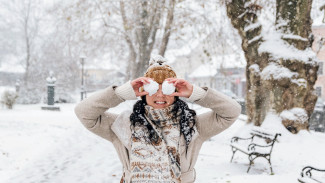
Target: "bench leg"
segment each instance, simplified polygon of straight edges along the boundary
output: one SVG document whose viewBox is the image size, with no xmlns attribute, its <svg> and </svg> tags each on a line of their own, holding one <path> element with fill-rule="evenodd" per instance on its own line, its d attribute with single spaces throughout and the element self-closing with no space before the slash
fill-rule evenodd
<svg viewBox="0 0 325 183">
<path fill-rule="evenodd" d="M 305 182 L 299 179 L 297 180 L 301 183 L 305 183 Z"/>
<path fill-rule="evenodd" d="M 237 150 L 234 148 L 232 148 L 232 150 L 233 154 L 230 162 L 232 162 L 234 155 L 235 154 Z"/>
<path fill-rule="evenodd" d="M 253 155 L 249 155 L 248 158 L 250 162 L 247 172 L 248 173 L 250 169 L 252 164 L 253 164 L 253 162 L 257 157 L 258 156 L 253 157 Z"/>
<path fill-rule="evenodd" d="M 252 161 L 250 161 L 249 168 L 248 166 L 247 173 L 248 173 L 251 167 L 252 163 Z"/>
<path fill-rule="evenodd" d="M 272 164 L 271 163 L 271 159 L 270 158 L 272 157 L 268 156 L 266 158 L 268 161 L 270 166 L 271 174 L 273 174 Z"/>
</svg>

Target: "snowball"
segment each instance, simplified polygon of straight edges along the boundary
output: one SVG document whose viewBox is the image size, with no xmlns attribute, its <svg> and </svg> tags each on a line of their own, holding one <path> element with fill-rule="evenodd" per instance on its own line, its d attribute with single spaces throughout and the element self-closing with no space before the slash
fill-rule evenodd
<svg viewBox="0 0 325 183">
<path fill-rule="evenodd" d="M 151 96 L 157 92 L 159 88 L 159 84 L 155 81 L 153 80 L 149 80 L 150 83 L 148 84 L 146 84 L 143 86 L 145 91 L 146 91 L 150 94 L 148 95 Z"/>
<path fill-rule="evenodd" d="M 162 85 L 162 90 L 163 94 L 168 95 L 169 95 L 175 92 L 175 85 L 174 87 L 173 83 L 168 83 L 168 81 L 164 81 Z"/>
</svg>

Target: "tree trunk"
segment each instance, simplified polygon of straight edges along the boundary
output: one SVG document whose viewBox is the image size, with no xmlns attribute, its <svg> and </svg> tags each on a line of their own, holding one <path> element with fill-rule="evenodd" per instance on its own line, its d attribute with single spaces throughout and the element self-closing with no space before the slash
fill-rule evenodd
<svg viewBox="0 0 325 183">
<path fill-rule="evenodd" d="M 244 5 L 251 1 L 247 0 L 233 0 L 232 3 L 227 3 L 227 14 L 230 19 L 233 26 L 237 29 L 239 34 L 242 39 L 242 48 L 244 52 L 247 63 L 246 68 L 246 78 L 247 82 L 246 89 L 247 93 L 246 97 L 246 101 L 248 121 L 253 123 L 258 126 L 260 126 L 266 115 L 266 111 L 270 109 L 269 108 L 268 94 L 265 89 L 262 85 L 261 76 L 257 73 L 261 70 L 259 69 L 267 66 L 268 58 L 266 54 L 259 54 L 258 51 L 259 45 L 262 41 L 261 32 L 262 26 L 258 22 L 257 18 L 258 18 L 257 14 L 261 7 L 255 4 L 251 4 L 248 6 Z"/>
<path fill-rule="evenodd" d="M 32 2 L 28 1 L 27 8 L 25 13 L 26 13 L 24 17 L 24 28 L 26 49 L 26 56 L 25 63 L 26 61 L 25 68 L 24 83 L 27 88 L 28 86 L 29 79 L 30 65 L 30 39 L 29 39 L 30 37 L 28 29 L 29 29 L 29 21 L 30 9 L 31 3 Z"/>
<path fill-rule="evenodd" d="M 131 66 L 135 65 L 136 59 L 136 55 L 135 48 L 134 48 L 131 36 L 131 26 L 127 19 L 125 10 L 125 6 L 123 1 L 120 1 L 120 10 L 123 23 L 123 27 L 125 32 L 124 34 L 124 38 L 129 48 L 129 59 L 127 63 L 126 77 L 125 80 L 127 81 L 131 79 L 132 75 L 131 68 L 134 68 Z"/>
<path fill-rule="evenodd" d="M 163 34 L 162 45 L 161 43 L 159 54 L 163 56 L 164 56 L 168 43 L 171 32 L 172 22 L 173 24 L 174 12 L 175 4 L 175 0 L 172 0 L 168 3 L 170 3 L 169 7 L 166 21 L 165 25 L 164 36 Z"/>
<path fill-rule="evenodd" d="M 317 97 L 313 92 L 313 87 L 317 79 L 317 73 L 318 67 L 313 58 L 309 58 L 307 62 L 300 59 L 294 59 L 282 58 L 277 62 L 282 66 L 297 74 L 297 76 L 293 79 L 284 82 L 278 81 L 274 83 L 278 86 L 277 90 L 278 94 L 276 98 L 275 107 L 276 111 L 279 113 L 285 110 L 289 110 L 293 108 L 300 108 L 305 110 L 309 118 L 301 118 L 296 120 L 288 119 L 283 119 L 282 123 L 292 132 L 296 133 L 301 129 L 308 129 L 308 120 L 312 113 L 317 99 Z M 276 23 L 277 31 L 282 34 L 282 39 L 288 44 L 299 50 L 303 51 L 310 50 L 313 42 L 313 38 L 311 26 L 312 22 L 310 15 L 312 0 L 277 0 Z M 298 84 L 294 81 L 302 81 L 302 84 Z M 281 104 L 280 101 L 287 101 Z"/>
<path fill-rule="evenodd" d="M 265 49 L 265 42 L 261 35 L 262 26 L 258 24 L 257 13 L 262 7 L 248 0 L 234 0 L 230 3 L 227 3 L 227 13 L 233 25 L 238 31 L 242 39 L 242 46 L 247 62 L 246 72 L 247 88 L 246 104 L 247 108 L 248 122 L 254 123 L 254 125 L 260 126 L 269 112 L 275 112 L 281 116 L 283 125 L 293 133 L 297 133 L 299 130 L 308 128 L 308 120 L 313 110 L 317 98 L 313 93 L 313 87 L 317 78 L 317 71 L 318 67 L 312 56 L 307 59 L 294 57 L 294 59 L 272 52 L 272 50 Z M 310 53 L 312 41 L 310 12 L 312 0 L 277 0 L 277 12 L 276 23 L 277 31 L 282 37 L 278 39 L 288 48 L 293 49 L 297 52 L 302 51 Z M 295 118 L 288 119 L 288 112 L 292 114 Z M 285 72 L 292 75 L 290 77 L 282 76 Z M 275 49 L 281 49 L 280 47 Z"/>
<path fill-rule="evenodd" d="M 129 55 L 128 70 L 127 68 L 128 73 L 127 78 L 132 79 L 143 76 L 144 75 L 149 63 L 151 53 L 155 45 L 156 39 L 156 34 L 159 28 L 161 29 L 161 22 L 164 9 L 167 9 L 166 18 L 166 23 L 162 29 L 165 31 L 162 39 L 159 53 L 163 55 L 167 47 L 168 41 L 170 35 L 170 31 L 173 20 L 173 15 L 175 3 L 175 0 L 170 0 L 167 7 L 165 7 L 165 0 L 159 1 L 154 1 L 144 0 L 142 1 L 138 1 L 139 6 L 134 7 L 135 16 L 131 18 L 135 18 L 135 22 L 131 19 L 127 19 L 124 2 L 120 0 L 120 9 L 124 26 L 125 34 L 125 39 L 128 45 L 130 51 Z"/>
<path fill-rule="evenodd" d="M 135 78 L 143 76 L 145 72 L 149 65 L 150 54 L 151 54 L 156 38 L 156 34 L 159 27 L 160 20 L 161 16 L 161 7 L 162 9 L 166 1 L 151 1 L 145 0 L 141 2 L 141 6 L 139 6 L 138 19 L 136 24 L 137 26 L 136 35 L 136 39 L 138 47 L 138 51 L 137 62 L 134 68 L 134 72 L 132 73 L 132 77 Z"/>
</svg>

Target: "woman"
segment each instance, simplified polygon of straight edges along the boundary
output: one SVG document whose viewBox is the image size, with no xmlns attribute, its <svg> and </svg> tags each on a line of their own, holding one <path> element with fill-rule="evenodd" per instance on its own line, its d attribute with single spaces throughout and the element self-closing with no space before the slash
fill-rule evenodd
<svg viewBox="0 0 325 183">
<path fill-rule="evenodd" d="M 100 91 L 79 103 L 75 108 L 76 115 L 87 129 L 113 143 L 116 150 L 123 165 L 123 175 L 121 182 L 143 183 L 147 182 L 172 183 L 193 183 L 196 177 L 194 167 L 201 147 L 204 141 L 219 133 L 227 128 L 236 120 L 240 113 L 241 107 L 237 102 L 225 95 L 210 88 L 201 88 L 190 83 L 183 79 L 178 79 L 173 69 L 169 66 L 165 64 L 166 60 L 163 57 L 159 56 L 150 60 L 150 65 L 144 77 L 141 77 L 117 87 L 112 86 Z M 126 100 L 133 100 L 138 98 L 136 97 L 141 97 L 134 106 L 132 111 L 125 111 L 118 115 L 106 112 L 109 108 L 114 107 Z M 212 110 L 202 114 L 196 115 L 195 111 L 190 109 L 186 103 L 178 97 L 183 97 L 190 101 Z M 149 80 L 153 80 L 159 84 L 159 89 L 150 94 L 142 88 L 151 82 L 154 82 Z M 165 86 L 169 84 L 175 85 L 176 89 L 172 94 L 167 94 Z M 168 83 L 163 84 L 164 81 Z"/>
</svg>

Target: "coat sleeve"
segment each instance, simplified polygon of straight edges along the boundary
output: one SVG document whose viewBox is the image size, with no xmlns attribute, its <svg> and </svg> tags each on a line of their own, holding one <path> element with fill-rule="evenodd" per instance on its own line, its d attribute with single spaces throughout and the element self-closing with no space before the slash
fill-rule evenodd
<svg viewBox="0 0 325 183">
<path fill-rule="evenodd" d="M 241 111 L 241 106 L 234 100 L 222 93 L 212 89 L 208 88 L 204 97 L 195 102 L 204 107 L 209 108 L 212 110 L 197 116 L 197 126 L 200 136 L 205 140 L 206 140 L 228 128 L 238 117 Z"/>
<path fill-rule="evenodd" d="M 113 131 L 111 130 L 111 126 L 117 117 L 117 114 L 105 112 L 108 109 L 116 106 L 125 100 L 119 97 L 115 92 L 115 86 L 111 86 L 99 91 L 98 91 L 89 97 L 78 103 L 74 109 L 76 115 L 81 122 L 87 129 L 96 134 L 112 142 L 115 135 Z"/>
</svg>

